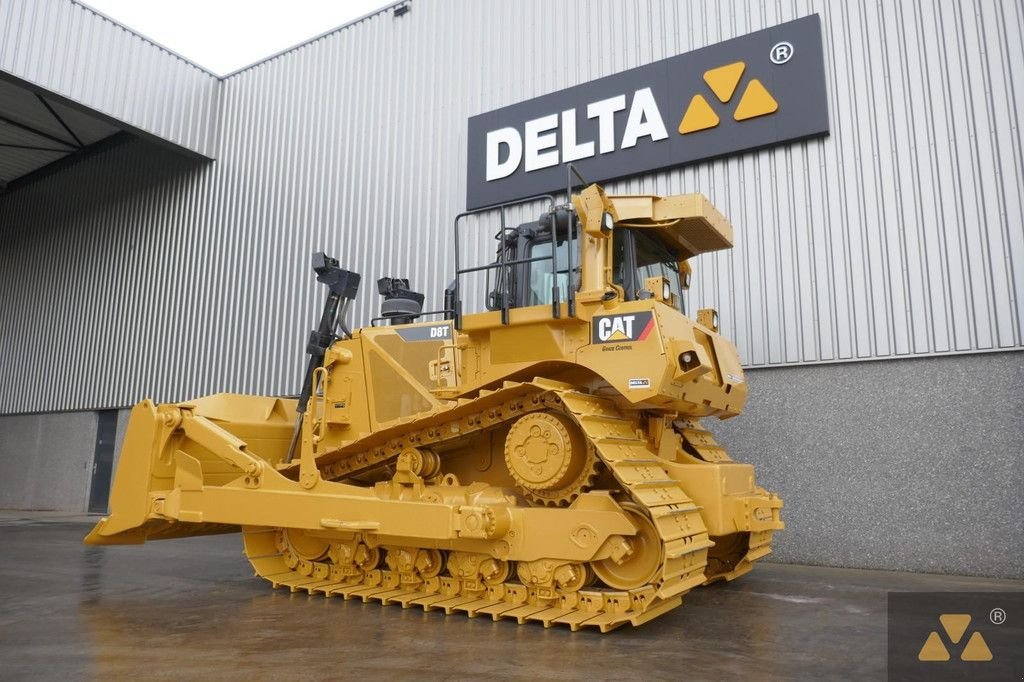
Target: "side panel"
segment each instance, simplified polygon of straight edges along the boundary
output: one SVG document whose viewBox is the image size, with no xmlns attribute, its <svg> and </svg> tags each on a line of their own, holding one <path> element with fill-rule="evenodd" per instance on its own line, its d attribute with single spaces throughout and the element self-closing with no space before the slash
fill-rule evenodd
<svg viewBox="0 0 1024 682">
<path fill-rule="evenodd" d="M 666 304 L 647 300 L 624 303 L 596 314 L 591 321 L 591 344 L 579 349 L 576 361 L 605 379 L 632 404 L 638 407 L 672 409 L 688 416 L 708 416 L 731 417 L 741 412 L 747 395 L 746 386 L 735 348 L 721 336 L 694 322 Z"/>
</svg>

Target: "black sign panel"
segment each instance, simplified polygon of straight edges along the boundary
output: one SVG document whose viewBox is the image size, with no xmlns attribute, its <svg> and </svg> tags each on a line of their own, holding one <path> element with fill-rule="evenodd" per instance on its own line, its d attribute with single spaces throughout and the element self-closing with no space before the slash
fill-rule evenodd
<svg viewBox="0 0 1024 682">
<path fill-rule="evenodd" d="M 467 207 L 473 209 L 539 194 L 564 191 L 567 179 L 564 163 L 573 162 L 590 182 L 598 182 L 829 133 L 829 124 L 819 15 L 810 16 L 469 118 Z"/>
</svg>

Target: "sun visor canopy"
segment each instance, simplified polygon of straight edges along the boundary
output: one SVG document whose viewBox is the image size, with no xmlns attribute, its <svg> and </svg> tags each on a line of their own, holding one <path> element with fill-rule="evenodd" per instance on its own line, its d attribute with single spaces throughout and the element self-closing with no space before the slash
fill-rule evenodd
<svg viewBox="0 0 1024 682">
<path fill-rule="evenodd" d="M 662 197 L 651 195 L 633 195 L 611 196 L 619 219 L 617 226 L 650 229 L 669 247 L 680 251 L 680 255 L 689 258 L 705 253 L 731 248 L 733 244 L 733 229 L 729 222 L 703 194 L 694 193 Z"/>
</svg>

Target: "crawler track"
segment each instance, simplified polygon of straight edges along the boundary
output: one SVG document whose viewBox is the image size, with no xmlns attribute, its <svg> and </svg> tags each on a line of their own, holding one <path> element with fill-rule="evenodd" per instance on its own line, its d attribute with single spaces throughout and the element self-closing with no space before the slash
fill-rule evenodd
<svg viewBox="0 0 1024 682">
<path fill-rule="evenodd" d="M 724 573 L 708 573 L 708 550 L 713 546 L 697 505 L 687 496 L 679 482 L 671 477 L 634 419 L 621 412 L 611 400 L 580 392 L 564 385 L 540 380 L 525 384 L 507 383 L 503 388 L 457 404 L 448 423 L 416 429 L 415 423 L 403 424 L 400 437 L 390 438 L 384 433 L 371 448 L 328 463 L 325 468 L 333 479 L 391 461 L 406 445 L 429 446 L 450 437 L 462 437 L 475 430 L 496 428 L 532 411 L 553 410 L 573 419 L 617 482 L 616 498 L 653 523 L 659 542 L 644 551 L 659 553 L 657 570 L 647 584 L 627 590 L 585 586 L 575 589 L 527 586 L 515 580 L 515 571 L 505 571 L 511 577 L 492 585 L 443 572 L 444 558 L 432 575 L 380 567 L 384 557 L 378 556 L 363 571 L 346 571 L 333 564 L 328 556 L 304 558 L 290 548 L 280 528 L 244 527 L 245 551 L 256 572 L 276 588 L 390 604 L 478 616 L 540 622 L 545 626 L 568 625 L 573 631 L 589 626 L 606 632 L 625 624 L 638 625 L 677 607 L 688 590 L 715 579 L 732 579 L 749 570 L 752 562 L 770 552 L 771 531 L 751 535 L 749 551 L 739 560 L 723 566 Z M 411 548 L 381 546 L 385 552 L 407 551 Z"/>
</svg>

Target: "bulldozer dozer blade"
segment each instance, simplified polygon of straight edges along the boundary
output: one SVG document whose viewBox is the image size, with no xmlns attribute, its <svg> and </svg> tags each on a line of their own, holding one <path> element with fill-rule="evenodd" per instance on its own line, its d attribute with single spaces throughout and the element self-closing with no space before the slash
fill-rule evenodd
<svg viewBox="0 0 1024 682">
<path fill-rule="evenodd" d="M 221 482 L 244 475 L 244 461 L 236 462 L 236 469 L 226 465 L 201 442 L 201 435 L 188 439 L 180 430 L 183 409 L 197 423 L 207 424 L 240 446 L 240 453 L 254 446 L 259 448 L 259 458 L 272 466 L 284 457 L 295 416 L 292 401 L 268 397 L 219 394 L 178 405 L 157 405 L 145 399 L 132 408 L 110 498 L 111 513 L 100 520 L 83 542 L 90 545 L 139 544 L 148 540 L 165 539 L 234 532 L 240 530 L 236 524 L 188 522 L 162 516 L 161 499 L 170 489 L 204 485 L 202 462 L 206 464 L 206 482 Z M 182 458 L 194 462 L 199 478 L 183 482 L 178 463 Z M 254 452 L 246 452 L 250 459 L 258 455 Z M 244 443 L 235 436 L 245 436 Z"/>
</svg>

